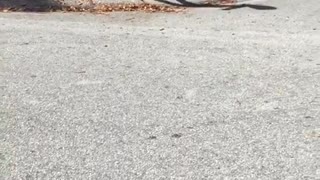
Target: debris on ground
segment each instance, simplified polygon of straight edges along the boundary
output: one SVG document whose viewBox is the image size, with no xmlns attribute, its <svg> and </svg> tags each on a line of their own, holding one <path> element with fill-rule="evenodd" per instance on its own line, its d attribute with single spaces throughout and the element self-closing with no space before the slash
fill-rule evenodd
<svg viewBox="0 0 320 180">
<path fill-rule="evenodd" d="M 111 3 L 109 4 L 95 4 L 91 6 L 80 6 L 82 5 L 75 6 L 63 5 L 59 6 L 39 7 L 7 7 L 1 8 L 0 6 L 0 12 L 55 12 L 59 11 L 66 12 L 85 12 L 98 13 L 119 12 L 126 12 L 139 11 L 151 13 L 158 12 L 179 12 L 184 10 L 185 8 L 181 7 L 177 7 L 164 5 L 160 5 L 144 3 Z"/>
<path fill-rule="evenodd" d="M 65 11 L 78 12 L 86 11 L 93 12 L 101 13 L 108 12 L 134 11 L 153 12 L 178 12 L 184 9 L 185 8 L 169 6 L 152 4 L 142 3 L 138 4 L 132 3 L 115 3 L 113 4 L 101 4 L 95 5 L 90 8 L 76 7 L 68 7 L 64 9 Z"/>
</svg>

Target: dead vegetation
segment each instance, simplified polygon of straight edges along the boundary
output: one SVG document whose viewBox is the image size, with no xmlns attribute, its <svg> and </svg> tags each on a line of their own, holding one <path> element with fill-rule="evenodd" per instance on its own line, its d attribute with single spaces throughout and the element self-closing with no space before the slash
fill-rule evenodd
<svg viewBox="0 0 320 180">
<path fill-rule="evenodd" d="M 126 12 L 139 11 L 152 13 L 155 12 L 180 12 L 185 8 L 164 5 L 160 5 L 144 3 L 110 3 L 106 4 L 104 3 L 100 4 L 96 4 L 93 0 L 81 0 L 75 5 L 68 5 L 62 1 L 56 2 L 56 0 L 54 5 L 50 4 L 42 5 L 44 4 L 34 5 L 31 6 L 27 3 L 19 5 L 3 7 L 0 6 L 0 11 L 3 12 L 60 12 L 85 12 L 98 13 L 121 12 Z"/>
<path fill-rule="evenodd" d="M 151 4 L 143 3 L 136 4 L 132 3 L 113 3 L 111 4 L 100 4 L 87 7 L 75 6 L 70 6 L 64 7 L 63 11 L 74 12 L 93 12 L 97 13 L 116 12 L 123 12 L 140 11 L 152 13 L 153 12 L 178 12 L 183 10 L 185 8 L 180 7 L 176 7 L 160 5 Z"/>
</svg>

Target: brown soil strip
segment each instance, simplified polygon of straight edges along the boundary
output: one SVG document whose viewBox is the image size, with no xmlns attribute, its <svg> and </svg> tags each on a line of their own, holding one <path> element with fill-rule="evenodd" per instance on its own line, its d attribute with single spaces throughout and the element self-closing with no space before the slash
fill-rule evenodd
<svg viewBox="0 0 320 180">
<path fill-rule="evenodd" d="M 151 13 L 158 12 L 167 13 L 176 12 L 180 12 L 184 10 L 186 8 L 181 7 L 177 7 L 162 5 L 151 4 L 145 3 L 111 3 L 109 4 L 98 4 L 91 6 L 71 6 L 65 5 L 49 7 L 31 7 L 33 8 L 27 7 L 7 7 L 1 8 L 0 6 L 0 12 L 60 12 L 85 12 L 98 13 L 119 12 L 126 12 L 139 11 Z"/>
</svg>

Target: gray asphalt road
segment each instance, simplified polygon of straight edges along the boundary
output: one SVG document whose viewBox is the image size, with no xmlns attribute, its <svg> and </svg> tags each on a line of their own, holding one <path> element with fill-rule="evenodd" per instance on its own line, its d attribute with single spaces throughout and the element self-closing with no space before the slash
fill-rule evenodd
<svg viewBox="0 0 320 180">
<path fill-rule="evenodd" d="M 107 15 L 52 13 L 0 13 L 0 88 L 1 92 L 0 137 L 0 179 L 191 179 L 291 179 L 320 179 L 320 22 L 320 9 L 318 0 L 270 0 L 267 5 L 276 6 L 277 10 L 259 10 L 246 7 L 227 11 L 209 8 L 191 9 L 184 13 L 172 14 L 118 13 Z"/>
</svg>

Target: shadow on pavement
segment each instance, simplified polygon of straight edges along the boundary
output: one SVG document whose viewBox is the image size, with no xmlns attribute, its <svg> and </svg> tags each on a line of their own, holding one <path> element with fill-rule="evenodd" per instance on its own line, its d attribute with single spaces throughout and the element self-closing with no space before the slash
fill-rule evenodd
<svg viewBox="0 0 320 180">
<path fill-rule="evenodd" d="M 273 6 L 261 5 L 243 4 L 245 5 L 231 6 L 230 6 L 222 10 L 231 10 L 240 8 L 244 8 L 245 7 L 257 10 L 276 10 L 277 8 Z"/>
<path fill-rule="evenodd" d="M 45 12 L 52 11 L 56 10 L 61 9 L 62 5 L 63 4 L 55 0 L 0 0 L 0 10 L 3 9 L 22 10 L 28 12 Z"/>
<path fill-rule="evenodd" d="M 209 4 L 200 4 L 189 2 L 185 0 L 176 0 L 178 3 L 173 2 L 165 0 L 155 0 L 155 1 L 166 4 L 176 6 L 188 7 L 205 8 L 223 8 L 223 10 L 230 10 L 242 8 L 246 8 L 245 7 L 254 9 L 259 10 L 273 10 L 277 9 L 277 8 L 273 6 L 259 5 L 248 4 L 236 5 L 227 5 Z"/>
</svg>

